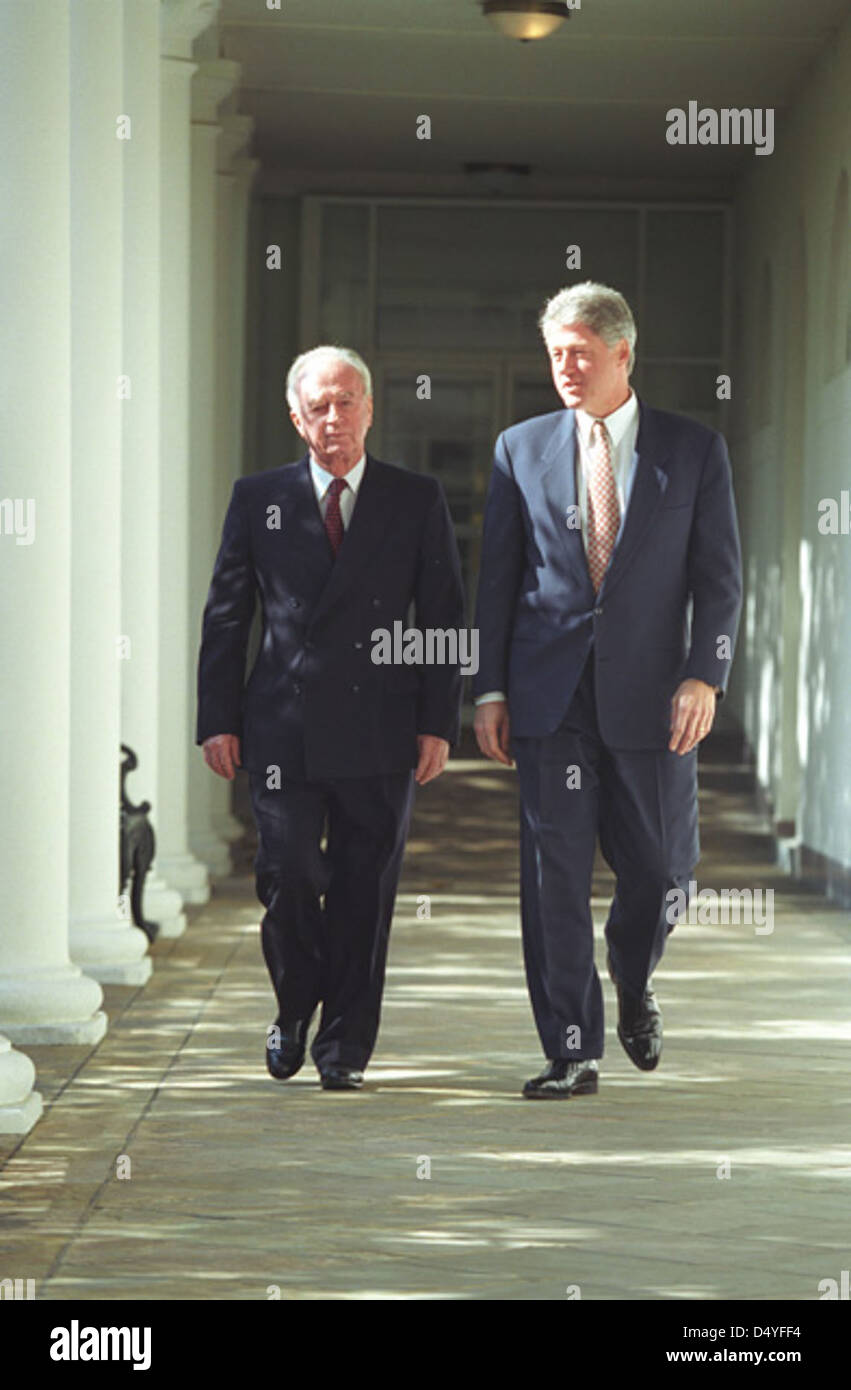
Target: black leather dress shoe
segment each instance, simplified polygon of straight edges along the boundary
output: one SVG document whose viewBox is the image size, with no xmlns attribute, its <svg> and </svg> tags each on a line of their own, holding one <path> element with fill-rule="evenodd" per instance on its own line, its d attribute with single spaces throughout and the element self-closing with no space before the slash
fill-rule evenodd
<svg viewBox="0 0 851 1390">
<path fill-rule="evenodd" d="M 548 1068 L 540 1075 L 527 1081 L 523 1088 L 522 1096 L 533 1099 L 564 1098 L 587 1094 L 596 1094 L 598 1090 L 598 1064 L 596 1060 L 570 1061 L 566 1059 L 556 1059 L 549 1062 Z"/>
<path fill-rule="evenodd" d="M 270 1029 L 266 1050 L 266 1062 L 269 1073 L 276 1079 L 288 1079 L 296 1074 L 303 1064 L 305 1057 L 306 1043 L 309 1020 L 299 1020 L 288 1029 L 276 1024 L 277 1033 Z M 272 1041 L 279 1042 L 280 1046 L 269 1046 Z"/>
<path fill-rule="evenodd" d="M 340 1066 L 328 1068 L 320 1072 L 321 1085 L 323 1089 L 333 1091 L 354 1091 L 362 1088 L 365 1074 L 361 1071 Z"/>
<path fill-rule="evenodd" d="M 653 989 L 646 988 L 643 995 L 635 995 L 626 990 L 614 976 L 609 958 L 609 972 L 617 992 L 619 1015 L 617 1029 L 617 1035 L 626 1053 L 635 1066 L 644 1071 L 654 1070 L 659 1062 L 662 1050 L 663 1028 L 662 1017 Z"/>
</svg>

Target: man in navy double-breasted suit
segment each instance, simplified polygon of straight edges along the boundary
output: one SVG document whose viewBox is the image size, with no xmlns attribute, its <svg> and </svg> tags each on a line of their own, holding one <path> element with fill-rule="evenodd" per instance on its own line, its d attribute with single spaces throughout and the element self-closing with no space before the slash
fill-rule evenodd
<svg viewBox="0 0 851 1390">
<path fill-rule="evenodd" d="M 529 1098 L 559 1098 L 596 1092 L 604 1042 L 602 992 L 594 961 L 590 891 L 596 838 L 617 880 L 606 926 L 608 964 L 618 995 L 618 1035 L 630 1059 L 644 1071 L 656 1067 L 662 1049 L 662 1019 L 650 981 L 675 918 L 673 889 L 684 889 L 698 857 L 697 745 L 709 731 L 728 678 L 741 607 L 741 559 L 729 460 L 722 435 L 691 420 L 646 406 L 629 387 L 637 332 L 628 304 L 617 291 L 588 282 L 558 293 L 540 316 L 556 388 L 567 408 L 513 426 L 499 437 L 486 507 L 476 620 L 480 666 L 473 685 L 480 750 L 503 763 L 517 762 L 521 803 L 521 872 L 524 961 L 535 1020 L 548 1066 L 523 1088 Z"/>
<path fill-rule="evenodd" d="M 258 896 L 266 907 L 261 939 L 279 1010 L 265 1050 L 270 1074 L 287 1080 L 304 1061 L 307 1031 L 319 1003 L 323 1007 L 311 1050 L 325 1090 L 358 1090 L 377 1035 L 389 931 L 409 819 L 413 787 L 439 775 L 458 736 L 462 677 L 455 658 L 417 666 L 376 662 L 376 633 L 392 633 L 413 608 L 417 631 L 458 632 L 465 619 L 459 559 L 446 500 L 437 480 L 382 463 L 364 451 L 372 417 L 371 377 L 361 357 L 347 349 L 322 347 L 300 356 L 290 370 L 286 387 L 293 422 L 310 449 L 301 461 L 236 481 L 204 614 L 198 673 L 197 740 L 211 769 L 230 780 L 240 764 L 248 774 L 260 845 L 255 865 Z M 264 620 L 261 647 L 245 686 L 247 641 L 258 596 Z M 431 650 L 453 658 L 452 644 Z"/>
</svg>

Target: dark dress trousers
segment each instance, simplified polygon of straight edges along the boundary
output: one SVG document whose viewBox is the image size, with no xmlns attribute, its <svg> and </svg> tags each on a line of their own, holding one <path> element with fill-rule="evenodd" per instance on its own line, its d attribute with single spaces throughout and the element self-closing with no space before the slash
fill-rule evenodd
<svg viewBox="0 0 851 1390">
<path fill-rule="evenodd" d="M 640 404 L 634 480 L 624 525 L 597 595 L 591 582 L 581 530 L 567 520 L 576 516 L 575 412 L 564 409 L 517 425 L 499 436 L 486 507 L 477 609 L 480 667 L 473 684 L 474 695 L 505 690 L 521 800 L 521 895 L 524 955 L 531 1002 L 544 1053 L 548 1058 L 600 1058 L 604 1051 L 602 993 L 594 961 L 590 894 L 596 839 L 617 880 L 605 931 L 614 973 L 630 993 L 641 994 L 662 954 L 669 929 L 667 892 L 686 884 L 699 856 L 697 808 L 697 751 L 681 756 L 669 750 L 671 701 L 678 684 L 693 676 L 724 691 L 741 609 L 741 557 L 729 462 L 723 437 L 699 423 Z"/>
<path fill-rule="evenodd" d="M 365 1067 L 377 1036 L 389 930 L 411 808 L 418 733 L 458 741 L 462 678 L 457 664 L 412 666 L 373 663 L 374 632 L 400 622 L 423 629 L 460 629 L 465 619 L 457 545 L 440 483 L 368 457 L 350 522 L 335 558 L 313 488 L 308 459 L 236 480 L 204 613 L 198 669 L 197 743 L 222 732 L 240 736 L 242 767 L 248 773 L 259 841 L 255 870 L 258 896 L 265 906 L 261 938 L 283 1030 L 310 1018 L 321 1001 L 323 1011 L 311 1052 L 318 1066 Z M 246 685 L 247 640 L 258 597 L 263 619 L 261 646 Z"/>
</svg>

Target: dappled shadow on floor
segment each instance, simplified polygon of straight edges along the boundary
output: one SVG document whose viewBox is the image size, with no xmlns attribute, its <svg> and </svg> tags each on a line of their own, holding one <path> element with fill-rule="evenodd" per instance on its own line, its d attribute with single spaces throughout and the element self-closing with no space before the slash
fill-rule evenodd
<svg viewBox="0 0 851 1390">
<path fill-rule="evenodd" d="M 851 1174 L 847 1074 L 851 1041 L 846 1002 L 851 943 L 847 916 L 793 887 L 772 868 L 736 748 L 720 746 L 703 760 L 701 888 L 773 886 L 776 906 L 770 934 L 736 923 L 682 923 L 655 977 L 667 1031 L 661 1067 L 649 1076 L 633 1069 L 617 1044 L 612 990 L 604 978 L 608 1029 L 598 1097 L 533 1105 L 518 1093 L 540 1062 L 524 984 L 518 925 L 517 805 L 514 775 L 476 759 L 466 744 L 451 772 L 419 793 L 392 936 L 381 1036 L 363 1093 L 322 1093 L 310 1061 L 291 1083 L 273 1083 L 262 1064 L 265 1029 L 273 1014 L 251 884 L 252 834 L 239 847 L 239 873 L 219 883 L 212 902 L 192 911 L 186 936 L 154 946 L 155 973 L 145 989 L 106 989 L 110 1029 L 98 1048 L 32 1048 L 47 1113 L 29 1137 L 4 1143 L 0 1190 L 6 1276 L 34 1277 L 43 1299 L 559 1299 L 578 1287 L 583 1299 L 815 1299 L 818 1282 L 847 1266 L 847 1243 L 836 1213 Z M 602 859 L 595 874 L 593 908 L 599 938 L 613 882 Z"/>
</svg>

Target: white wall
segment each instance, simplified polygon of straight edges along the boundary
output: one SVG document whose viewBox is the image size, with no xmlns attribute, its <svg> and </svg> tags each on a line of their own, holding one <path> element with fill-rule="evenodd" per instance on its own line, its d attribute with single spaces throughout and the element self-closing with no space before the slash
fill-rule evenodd
<svg viewBox="0 0 851 1390">
<path fill-rule="evenodd" d="M 819 532 L 819 501 L 851 490 L 851 298 L 847 218 L 834 215 L 843 173 L 851 173 L 851 18 L 809 72 L 778 136 L 774 155 L 755 158 L 736 199 L 734 420 L 731 443 L 744 542 L 748 599 L 729 697 L 756 752 L 758 775 L 773 804 L 775 823 L 795 821 L 795 839 L 839 864 L 851 868 L 851 535 L 824 535 Z"/>
</svg>

